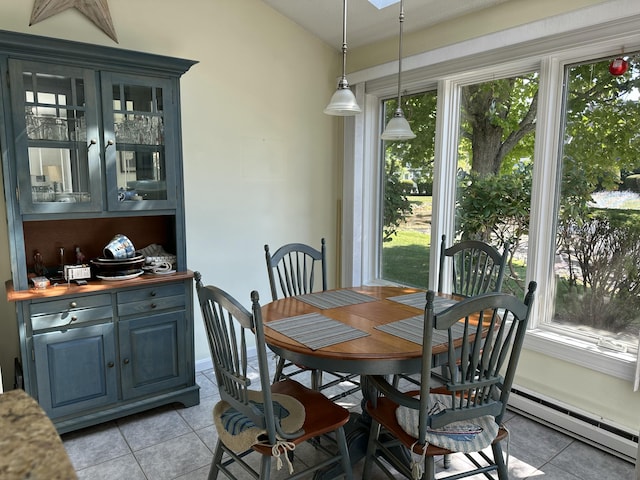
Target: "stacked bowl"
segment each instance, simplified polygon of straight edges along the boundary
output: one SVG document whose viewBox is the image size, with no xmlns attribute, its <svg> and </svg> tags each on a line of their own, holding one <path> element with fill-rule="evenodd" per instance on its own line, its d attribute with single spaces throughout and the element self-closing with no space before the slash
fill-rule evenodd
<svg viewBox="0 0 640 480">
<path fill-rule="evenodd" d="M 142 267 L 145 263 L 145 256 L 141 254 L 136 254 L 133 244 L 127 237 L 121 234 L 117 234 L 103 249 L 104 256 L 91 260 L 95 276 L 100 279 L 105 280 L 124 280 L 134 278 L 144 273 Z"/>
<path fill-rule="evenodd" d="M 96 277 L 103 280 L 123 280 L 137 277 L 143 273 L 142 267 L 145 263 L 145 257 L 142 255 L 137 255 L 133 257 L 125 259 L 109 259 L 100 257 L 92 260 L 91 261 Z"/>
</svg>

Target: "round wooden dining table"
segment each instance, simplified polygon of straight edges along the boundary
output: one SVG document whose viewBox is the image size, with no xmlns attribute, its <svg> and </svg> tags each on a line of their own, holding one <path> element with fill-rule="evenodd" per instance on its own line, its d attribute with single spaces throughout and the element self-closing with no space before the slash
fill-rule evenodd
<svg viewBox="0 0 640 480">
<path fill-rule="evenodd" d="M 264 305 L 261 309 L 266 343 L 273 352 L 294 363 L 319 370 L 361 374 L 363 403 L 374 394 L 367 384 L 366 375 L 417 374 L 421 369 L 423 323 L 426 292 L 417 288 L 390 286 L 360 286 L 280 299 Z M 352 414 L 352 419 L 346 427 L 351 463 L 355 464 L 365 455 L 370 423 L 363 404 L 363 414 Z M 434 330 L 432 348 L 432 368 L 446 364 L 448 352 L 448 336 Z M 434 301 L 434 309 L 436 313 L 459 301 L 460 297 L 438 293 Z M 316 480 L 330 479 L 339 474 L 339 468 L 332 468 L 315 476 Z M 463 325 L 452 328 L 455 347 L 457 334 L 462 335 Z M 410 455 L 400 447 L 394 447 L 404 451 L 405 460 L 410 463 Z M 332 338 L 323 344 L 323 336 Z M 398 451 L 395 456 L 403 457 Z M 297 321 L 303 325 L 297 328 Z"/>
<path fill-rule="evenodd" d="M 419 371 L 422 352 L 421 345 L 377 329 L 376 327 L 423 314 L 424 310 L 389 299 L 411 294 L 426 293 L 416 288 L 388 286 L 362 286 L 339 290 L 333 292 L 356 292 L 373 298 L 368 301 L 329 308 L 320 308 L 304 301 L 303 298 L 319 297 L 326 292 L 321 292 L 301 297 L 287 297 L 264 305 L 262 309 L 265 337 L 266 342 L 271 350 L 288 360 L 315 369 L 365 375 L 384 375 L 398 373 L 413 373 Z M 314 349 L 270 327 L 271 322 L 312 313 L 316 313 L 365 333 L 367 335 Z M 441 349 L 433 348 L 434 355 L 446 351 L 446 343 Z"/>
<path fill-rule="evenodd" d="M 423 317 L 426 291 L 415 288 L 388 286 L 363 286 L 316 293 L 299 297 L 287 297 L 262 306 L 265 340 L 271 351 L 294 363 L 319 370 L 361 374 L 363 404 L 373 393 L 368 391 L 366 375 L 416 374 L 420 369 L 422 352 L 421 338 L 417 343 L 386 332 L 376 327 L 392 324 L 406 319 L 420 317 L 416 322 L 415 332 L 420 338 L 422 333 L 421 321 Z M 367 415 L 352 413 L 350 422 L 346 427 L 351 463 L 354 464 L 364 457 L 368 440 L 370 421 Z M 318 336 L 335 334 L 337 343 L 312 348 L 304 343 L 275 329 L 275 325 L 287 321 L 291 319 L 292 329 L 297 321 L 309 321 L 306 329 L 309 334 L 318 328 Z M 313 305 L 315 300 L 322 300 L 329 296 L 353 296 L 366 295 L 344 305 L 339 300 L 335 306 L 329 302 L 319 306 Z M 446 362 L 447 342 L 440 345 L 433 345 L 432 351 L 434 366 Z M 321 480 L 333 478 L 340 473 L 340 468 L 332 468 L 318 473 L 315 478 Z M 352 332 L 340 333 L 343 328 L 356 329 L 357 338 L 351 338 Z M 338 321 L 334 329 L 326 327 L 327 319 Z M 397 301 L 407 296 L 412 298 L 412 305 Z"/>
</svg>

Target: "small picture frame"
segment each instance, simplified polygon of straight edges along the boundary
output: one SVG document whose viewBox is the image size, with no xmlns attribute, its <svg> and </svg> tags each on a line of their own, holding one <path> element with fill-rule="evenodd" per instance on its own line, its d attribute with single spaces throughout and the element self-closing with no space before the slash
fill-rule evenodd
<svg viewBox="0 0 640 480">
<path fill-rule="evenodd" d="M 130 156 L 122 156 L 120 160 L 120 169 L 122 173 L 136 173 L 136 168 L 135 155 Z"/>
</svg>

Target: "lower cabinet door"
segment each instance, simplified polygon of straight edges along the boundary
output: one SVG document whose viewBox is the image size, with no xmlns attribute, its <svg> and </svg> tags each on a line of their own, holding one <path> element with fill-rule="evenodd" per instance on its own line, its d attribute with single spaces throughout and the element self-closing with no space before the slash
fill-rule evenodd
<svg viewBox="0 0 640 480">
<path fill-rule="evenodd" d="M 187 384 L 188 377 L 185 352 L 187 339 L 186 324 L 186 314 L 184 310 L 179 310 L 142 317 L 119 321 L 120 363 L 122 386 L 122 395 L 124 400 L 157 393 Z"/>
<path fill-rule="evenodd" d="M 52 419 L 63 416 L 102 407 L 117 402 L 117 377 L 115 365 L 115 350 L 114 325 L 109 323 L 59 331 L 36 334 L 33 338 L 39 403 Z"/>
</svg>

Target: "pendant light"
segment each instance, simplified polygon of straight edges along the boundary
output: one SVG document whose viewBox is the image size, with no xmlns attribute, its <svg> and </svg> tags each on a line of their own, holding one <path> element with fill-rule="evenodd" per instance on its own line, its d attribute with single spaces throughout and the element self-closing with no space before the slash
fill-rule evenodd
<svg viewBox="0 0 640 480">
<path fill-rule="evenodd" d="M 400 0 L 400 9 L 399 22 L 400 26 L 399 35 L 398 77 L 397 107 L 392 118 L 390 120 L 380 138 L 388 141 L 409 140 L 416 137 L 404 115 L 401 105 L 401 84 L 402 62 L 402 50 L 403 28 L 404 17 L 403 0 Z"/>
<path fill-rule="evenodd" d="M 355 96 L 349 87 L 346 77 L 346 60 L 347 44 L 346 40 L 347 10 L 347 0 L 343 0 L 343 32 L 342 55 L 342 76 L 339 81 L 337 89 L 331 98 L 330 102 L 324 110 L 325 114 L 337 116 L 352 116 L 362 112 L 357 103 Z"/>
</svg>

